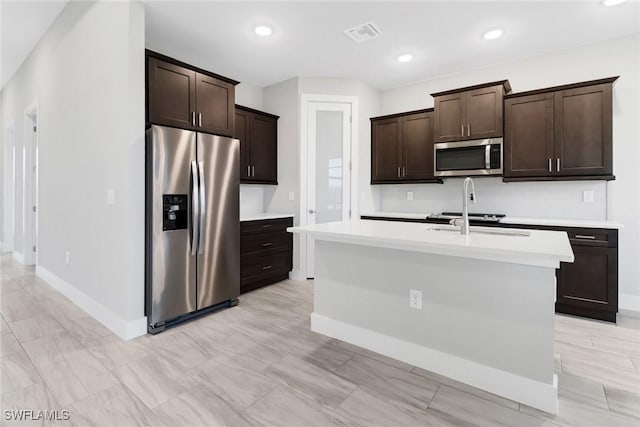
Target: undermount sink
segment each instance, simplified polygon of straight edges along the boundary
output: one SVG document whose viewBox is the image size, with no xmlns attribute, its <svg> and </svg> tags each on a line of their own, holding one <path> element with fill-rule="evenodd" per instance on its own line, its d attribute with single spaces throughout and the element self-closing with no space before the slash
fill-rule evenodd
<svg viewBox="0 0 640 427">
<path fill-rule="evenodd" d="M 477 234 L 498 235 L 518 237 L 527 237 L 531 235 L 530 232 L 512 229 L 490 229 L 484 228 L 480 229 L 472 226 L 470 229 L 470 234 Z M 442 231 L 447 232 L 460 233 L 460 229 L 454 226 L 431 226 L 426 230 L 431 231 Z"/>
</svg>

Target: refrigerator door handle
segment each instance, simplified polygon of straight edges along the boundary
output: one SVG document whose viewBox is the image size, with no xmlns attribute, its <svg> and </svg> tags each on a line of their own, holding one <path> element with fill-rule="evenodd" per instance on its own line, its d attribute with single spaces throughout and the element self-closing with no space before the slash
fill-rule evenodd
<svg viewBox="0 0 640 427">
<path fill-rule="evenodd" d="M 198 174 L 196 161 L 191 161 L 191 181 L 192 185 L 191 192 L 192 209 L 191 228 L 191 256 L 196 255 L 197 249 L 199 245 L 199 240 L 200 214 L 199 195 Z"/>
<path fill-rule="evenodd" d="M 206 213 L 205 183 L 204 176 L 203 162 L 201 160 L 198 165 L 199 173 L 199 199 L 200 206 L 199 229 L 198 250 L 198 254 L 202 256 L 204 249 L 204 233 Z"/>
</svg>

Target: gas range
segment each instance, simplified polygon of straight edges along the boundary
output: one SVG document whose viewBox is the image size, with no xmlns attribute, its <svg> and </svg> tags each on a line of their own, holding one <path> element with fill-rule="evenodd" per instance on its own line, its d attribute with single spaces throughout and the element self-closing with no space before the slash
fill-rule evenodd
<svg viewBox="0 0 640 427">
<path fill-rule="evenodd" d="M 492 213 L 488 214 L 484 213 L 469 213 L 469 222 L 477 222 L 489 224 L 495 224 L 500 223 L 501 219 L 505 217 L 505 214 L 496 214 Z M 439 214 L 433 214 L 426 217 L 427 222 L 444 223 L 448 223 L 452 219 L 457 219 L 462 218 L 462 212 L 443 212 Z"/>
</svg>

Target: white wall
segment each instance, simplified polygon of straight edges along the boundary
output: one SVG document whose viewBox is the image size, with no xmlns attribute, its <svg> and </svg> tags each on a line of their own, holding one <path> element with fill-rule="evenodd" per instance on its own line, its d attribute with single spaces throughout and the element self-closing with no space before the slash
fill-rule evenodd
<svg viewBox="0 0 640 427">
<path fill-rule="evenodd" d="M 262 110 L 263 106 L 263 88 L 246 83 L 241 83 L 235 86 L 235 102 L 240 105 L 260 110 Z"/>
<path fill-rule="evenodd" d="M 508 78 L 515 92 L 620 75 L 613 90 L 613 157 L 615 182 L 571 182 L 505 183 L 489 178 L 475 180 L 478 194 L 478 203 L 473 210 L 505 213 L 514 216 L 608 220 L 620 222 L 626 227 L 620 232 L 619 272 L 620 308 L 640 310 L 640 227 L 640 178 L 638 164 L 640 160 L 640 130 L 639 126 L 640 108 L 640 72 L 639 68 L 640 36 L 635 35 L 566 51 L 550 54 L 440 78 L 381 92 L 381 113 L 388 114 L 434 106 L 430 94 L 438 91 Z M 460 180 L 447 179 L 445 185 L 393 185 L 380 187 L 380 206 L 381 210 L 428 212 L 437 212 L 443 210 L 460 210 Z M 580 196 L 585 189 L 595 190 L 595 203 L 583 203 Z M 406 192 L 409 188 L 415 192 L 413 202 L 406 201 Z"/>
<path fill-rule="evenodd" d="M 1 93 L 0 95 L 0 165 L 2 165 L 2 169 L 0 171 L 0 203 L 1 201 L 0 210 L 0 253 L 6 252 L 5 245 L 6 235 L 7 231 L 5 219 L 7 208 L 8 208 L 6 199 L 8 187 L 5 175 L 12 173 L 12 165 L 8 165 L 6 162 L 6 156 L 5 152 L 7 148 L 5 141 L 6 137 L 5 134 L 8 130 L 5 126 L 3 119 Z"/>
<path fill-rule="evenodd" d="M 140 3 L 70 2 L 53 24 L 2 92 L 2 122 L 15 122 L 17 153 L 17 177 L 22 177 L 23 110 L 36 101 L 39 108 L 39 232 L 38 271 L 73 300 L 121 336 L 125 337 L 145 332 L 144 311 L 144 89 L 144 8 Z M 22 252 L 22 184 L 20 180 L 16 185 L 16 249 Z M 107 205 L 107 188 L 115 191 L 116 205 Z M 70 251 L 70 264 L 65 263 L 65 251 Z"/>
</svg>

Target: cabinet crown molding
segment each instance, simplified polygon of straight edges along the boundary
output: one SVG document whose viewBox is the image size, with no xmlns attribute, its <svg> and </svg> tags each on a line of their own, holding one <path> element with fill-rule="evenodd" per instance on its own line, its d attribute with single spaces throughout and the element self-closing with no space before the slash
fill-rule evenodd
<svg viewBox="0 0 640 427">
<path fill-rule="evenodd" d="M 604 84 L 613 84 L 620 76 L 615 76 L 606 78 L 587 81 L 556 86 L 509 94 L 504 96 L 505 99 L 514 98 L 525 96 L 540 94 L 571 89 L 589 86 Z"/>
<path fill-rule="evenodd" d="M 192 65 L 173 58 L 152 50 L 145 49 L 145 54 L 147 58 L 152 57 L 181 67 L 188 68 L 195 71 L 200 73 L 223 81 L 231 84 L 235 86 L 241 82 L 235 80 L 212 72 Z"/>
<path fill-rule="evenodd" d="M 486 83 L 469 86 L 461 88 L 432 93 L 431 96 L 435 97 L 440 96 L 452 94 L 460 92 L 464 92 L 472 90 L 495 86 L 503 86 L 504 95 L 511 93 L 511 86 L 509 80 L 505 79 L 506 80 L 502 80 Z"/>
</svg>

